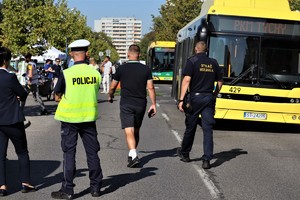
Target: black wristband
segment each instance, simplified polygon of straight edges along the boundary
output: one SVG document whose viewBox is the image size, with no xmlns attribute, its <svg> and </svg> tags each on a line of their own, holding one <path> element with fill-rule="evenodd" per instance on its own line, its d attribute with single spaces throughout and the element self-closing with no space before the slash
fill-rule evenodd
<svg viewBox="0 0 300 200">
<path fill-rule="evenodd" d="M 179 102 L 183 102 L 185 100 L 179 100 Z"/>
</svg>

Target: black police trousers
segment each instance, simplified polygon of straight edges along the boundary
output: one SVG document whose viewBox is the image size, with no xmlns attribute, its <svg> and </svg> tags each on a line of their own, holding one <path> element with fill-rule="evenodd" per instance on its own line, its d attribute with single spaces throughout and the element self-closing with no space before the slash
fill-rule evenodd
<svg viewBox="0 0 300 200">
<path fill-rule="evenodd" d="M 88 169 L 89 169 L 90 187 L 91 191 L 99 191 L 101 187 L 103 175 L 98 154 L 100 150 L 100 145 L 97 138 L 97 133 L 96 126 L 95 122 L 73 123 L 62 122 L 61 127 L 61 145 L 63 153 L 63 178 L 61 190 L 68 194 L 74 194 L 74 186 L 73 180 L 75 175 L 76 169 L 75 162 L 75 158 L 78 135 L 82 138 L 83 144 L 86 152 Z"/>
<path fill-rule="evenodd" d="M 196 130 L 198 124 L 201 124 L 203 132 L 203 146 L 204 154 L 201 159 L 207 160 L 211 160 L 213 157 L 213 126 L 215 123 L 214 117 L 215 109 L 215 104 L 216 100 L 213 93 L 195 93 L 191 92 L 191 102 L 193 113 L 186 113 L 186 117 L 185 122 L 186 128 L 183 139 L 182 144 L 182 151 L 183 155 L 187 156 L 191 150 L 193 145 Z M 201 119 L 199 118 L 199 114 L 201 115 Z"/>
</svg>

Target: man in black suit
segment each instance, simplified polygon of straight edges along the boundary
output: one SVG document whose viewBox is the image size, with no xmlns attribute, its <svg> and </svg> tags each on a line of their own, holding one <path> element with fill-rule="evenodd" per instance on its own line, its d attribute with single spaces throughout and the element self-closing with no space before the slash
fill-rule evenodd
<svg viewBox="0 0 300 200">
<path fill-rule="evenodd" d="M 0 89 L 1 93 L 0 98 L 0 196 L 5 196 L 7 192 L 5 169 L 6 154 L 8 146 L 8 141 L 11 140 L 17 154 L 20 168 L 20 176 L 22 192 L 25 193 L 35 191 L 37 190 L 30 183 L 30 164 L 27 145 L 27 142 L 24 125 L 24 114 L 19 101 L 25 101 L 28 94 L 19 82 L 16 75 L 8 72 L 8 68 L 10 65 L 11 54 L 10 50 L 4 47 L 0 47 Z"/>
</svg>

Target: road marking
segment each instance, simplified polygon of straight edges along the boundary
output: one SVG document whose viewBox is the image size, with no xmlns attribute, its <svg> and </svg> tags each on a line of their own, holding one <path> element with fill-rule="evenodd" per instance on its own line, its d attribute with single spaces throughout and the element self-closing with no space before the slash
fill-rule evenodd
<svg viewBox="0 0 300 200">
<path fill-rule="evenodd" d="M 182 141 L 182 139 L 177 131 L 173 130 L 170 131 L 174 134 L 174 135 L 179 143 L 183 142 Z"/>
<path fill-rule="evenodd" d="M 207 172 L 198 166 L 199 165 L 193 164 L 193 166 L 198 173 L 200 177 L 204 183 L 206 187 L 209 191 L 213 199 L 220 199 L 221 195 L 220 191 L 218 189 L 210 178 Z M 171 130 L 171 131 L 176 138 L 179 143 L 183 142 L 182 141 L 182 139 L 177 131 L 173 130 Z"/>
<path fill-rule="evenodd" d="M 162 117 L 168 121 L 170 120 L 168 116 L 166 115 L 168 114 L 163 113 L 160 115 L 164 116 Z"/>
<path fill-rule="evenodd" d="M 205 185 L 209 191 L 211 195 L 213 198 L 214 199 L 219 199 L 221 195 L 220 191 L 217 188 L 214 184 L 212 180 L 210 179 L 208 174 L 204 171 L 206 170 L 201 169 L 198 165 L 194 164 L 193 165 L 193 166 L 200 176 Z"/>
</svg>

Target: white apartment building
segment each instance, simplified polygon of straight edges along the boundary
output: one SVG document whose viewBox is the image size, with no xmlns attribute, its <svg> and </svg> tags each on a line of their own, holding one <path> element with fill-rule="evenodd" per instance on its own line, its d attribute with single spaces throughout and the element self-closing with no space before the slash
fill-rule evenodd
<svg viewBox="0 0 300 200">
<path fill-rule="evenodd" d="M 112 38 L 113 44 L 119 54 L 120 59 L 126 59 L 127 57 L 127 51 L 130 45 L 134 43 L 138 43 L 141 41 L 142 33 L 142 21 L 137 19 L 128 17 L 126 18 L 104 17 L 106 18 L 102 18 L 99 20 L 95 20 L 94 23 L 94 31 L 97 32 L 103 32 L 107 34 L 108 36 Z"/>
</svg>

